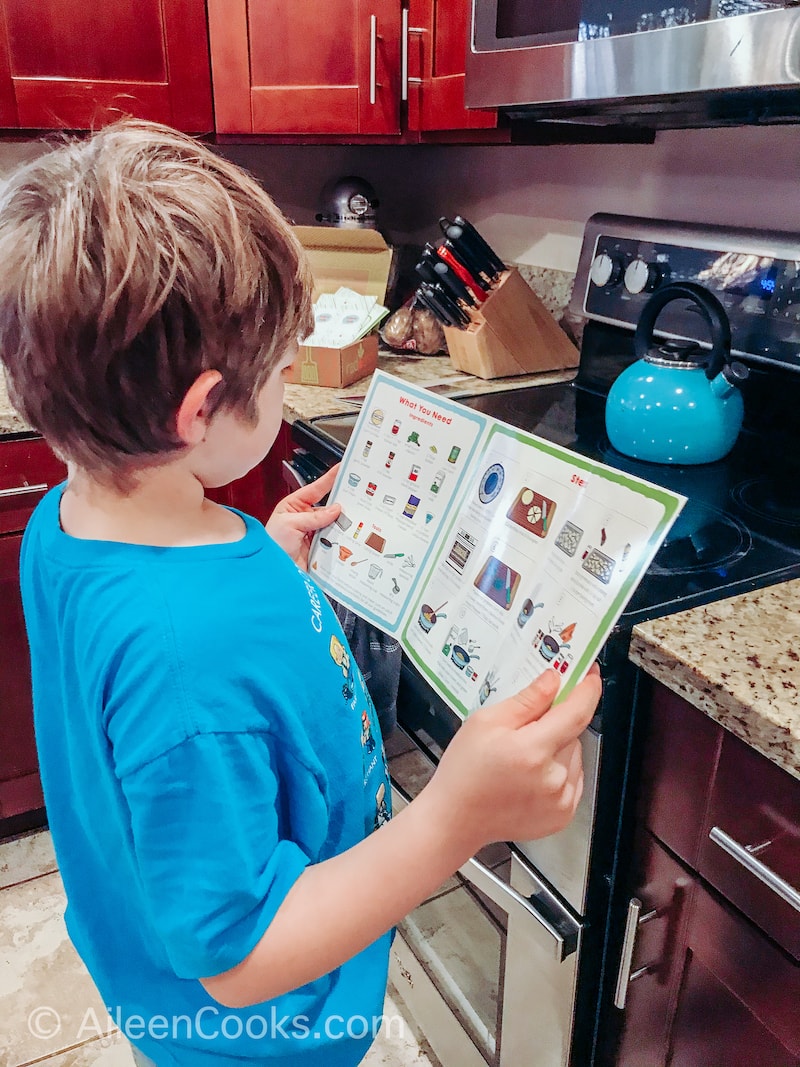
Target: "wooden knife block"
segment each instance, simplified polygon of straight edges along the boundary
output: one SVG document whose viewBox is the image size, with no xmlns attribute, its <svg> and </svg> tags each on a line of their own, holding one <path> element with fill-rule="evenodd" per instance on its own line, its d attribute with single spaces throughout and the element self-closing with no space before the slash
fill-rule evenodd
<svg viewBox="0 0 800 1067">
<path fill-rule="evenodd" d="M 444 329 L 451 361 L 456 368 L 484 379 L 489 379 L 577 367 L 580 354 L 539 298 L 523 279 L 516 268 L 512 267 L 503 273 L 483 304 L 472 310 L 473 322 L 463 330 L 452 327 Z"/>
</svg>

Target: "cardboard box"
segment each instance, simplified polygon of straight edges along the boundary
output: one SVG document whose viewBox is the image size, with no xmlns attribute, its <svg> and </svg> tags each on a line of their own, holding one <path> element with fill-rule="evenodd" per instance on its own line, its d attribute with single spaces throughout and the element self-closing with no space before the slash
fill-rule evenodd
<svg viewBox="0 0 800 1067">
<path fill-rule="evenodd" d="M 378 337 L 373 333 L 366 337 L 344 348 L 324 348 L 301 345 L 297 361 L 292 365 L 292 374 L 284 380 L 295 384 L 337 387 L 350 384 L 371 373 L 377 367 Z"/>
<path fill-rule="evenodd" d="M 371 229 L 352 229 L 331 227 L 295 226 L 295 231 L 309 257 L 315 284 L 314 295 L 315 299 L 322 293 L 333 293 L 343 286 L 363 295 L 373 296 L 383 305 L 392 261 L 392 251 L 378 231 Z M 287 381 L 298 384 L 337 387 L 347 385 L 371 373 L 377 367 L 378 335 L 374 333 L 342 349 L 318 348 L 301 346 L 298 358 Z"/>
</svg>

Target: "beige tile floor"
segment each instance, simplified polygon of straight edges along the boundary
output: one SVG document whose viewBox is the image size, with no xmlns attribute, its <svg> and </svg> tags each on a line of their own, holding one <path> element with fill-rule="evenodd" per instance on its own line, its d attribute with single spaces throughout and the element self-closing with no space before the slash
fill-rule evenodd
<svg viewBox="0 0 800 1067">
<path fill-rule="evenodd" d="M 69 941 L 63 920 L 64 896 L 49 833 L 42 831 L 0 842 L 0 1067 L 132 1067 L 133 1062 L 129 1045 L 114 1026 L 93 983 Z M 400 1015 L 404 1021 L 403 1029 L 396 1025 L 381 1033 L 363 1063 L 363 1067 L 438 1067 L 438 1062 L 411 1019 L 397 991 L 389 988 L 384 1013 L 389 1018 Z"/>
</svg>

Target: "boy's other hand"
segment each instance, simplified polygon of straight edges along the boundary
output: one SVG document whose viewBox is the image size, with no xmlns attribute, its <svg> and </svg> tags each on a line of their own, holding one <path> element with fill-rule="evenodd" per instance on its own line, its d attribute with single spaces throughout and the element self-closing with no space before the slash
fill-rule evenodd
<svg viewBox="0 0 800 1067">
<path fill-rule="evenodd" d="M 331 491 L 339 467 L 338 463 L 318 479 L 286 496 L 276 507 L 266 524 L 266 530 L 277 544 L 281 546 L 300 567 L 307 571 L 310 545 L 314 532 L 333 523 L 342 511 L 339 503 L 320 507 L 314 506 Z"/>
<path fill-rule="evenodd" d="M 551 706 L 558 690 L 558 676 L 550 668 L 519 693 L 492 706 L 475 711 L 456 734 L 426 790 L 449 816 L 445 831 L 463 839 L 470 853 L 494 840 L 531 840 L 560 831 L 571 821 L 583 790 L 583 770 L 579 736 L 592 720 L 603 687 L 596 663 L 588 675 L 561 704 Z"/>
</svg>

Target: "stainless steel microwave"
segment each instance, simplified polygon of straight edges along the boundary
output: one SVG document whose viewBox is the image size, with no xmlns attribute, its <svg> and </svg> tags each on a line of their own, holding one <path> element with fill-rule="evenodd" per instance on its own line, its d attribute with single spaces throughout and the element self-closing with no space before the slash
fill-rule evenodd
<svg viewBox="0 0 800 1067">
<path fill-rule="evenodd" d="M 467 52 L 465 99 L 469 107 L 500 107 L 516 117 L 638 124 L 660 128 L 800 121 L 800 9 L 793 0 L 619 0 L 472 0 L 471 29 Z"/>
</svg>

